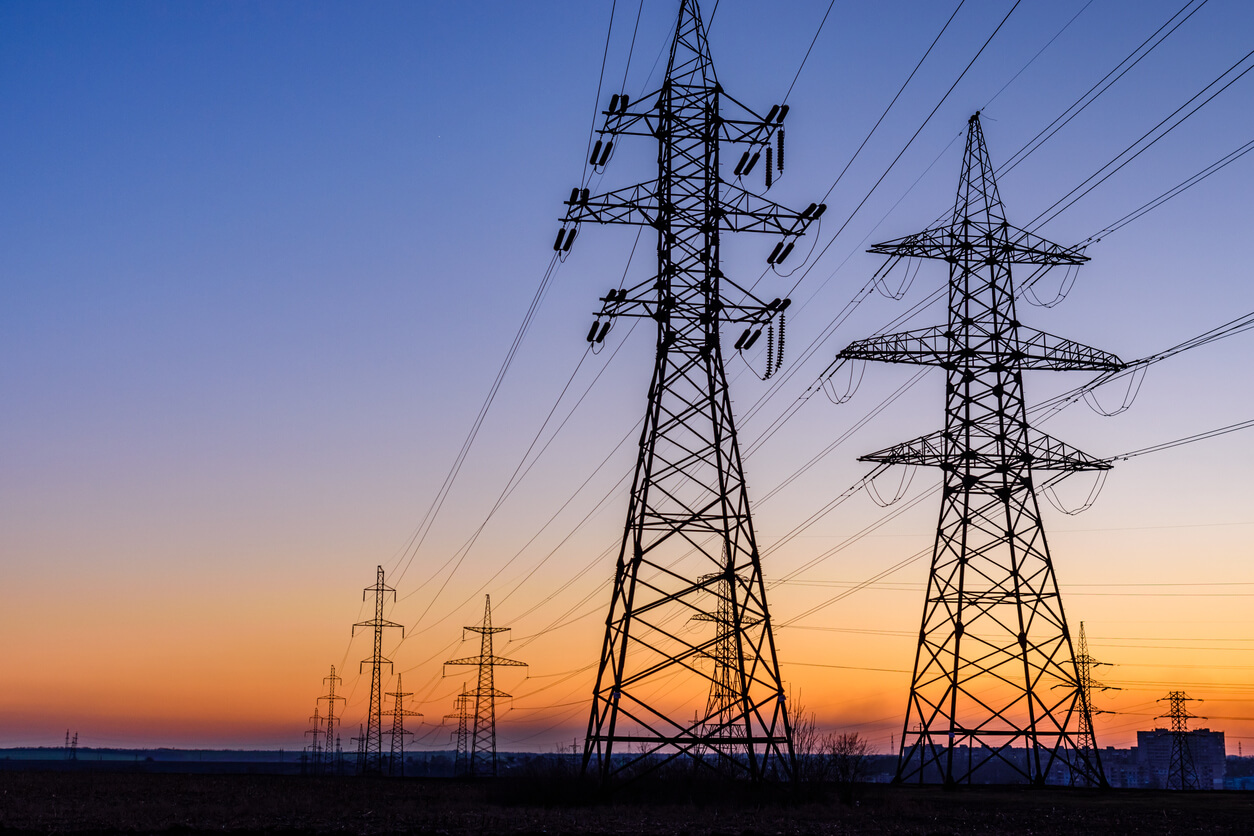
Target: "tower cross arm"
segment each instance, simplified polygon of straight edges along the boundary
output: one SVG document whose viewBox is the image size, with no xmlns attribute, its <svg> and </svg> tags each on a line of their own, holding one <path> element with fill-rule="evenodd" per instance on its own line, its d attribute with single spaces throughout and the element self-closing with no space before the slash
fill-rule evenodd
<svg viewBox="0 0 1254 836">
<path fill-rule="evenodd" d="M 734 105 L 735 109 L 742 112 L 735 117 L 720 115 L 720 136 L 723 141 L 734 143 L 744 143 L 763 144 L 770 141 L 775 132 L 781 129 L 788 110 L 787 105 L 772 107 L 765 117 L 720 88 L 720 97 L 724 103 Z M 723 112 L 728 112 L 726 107 Z"/>
<path fill-rule="evenodd" d="M 723 183 L 723 199 L 715 211 L 723 229 L 735 232 L 759 232 L 798 237 L 805 234 L 807 227 L 822 213 L 818 206 L 813 204 L 805 210 L 795 211 L 732 184 Z"/>
<path fill-rule="evenodd" d="M 1064 247 L 1004 222 L 987 225 L 968 219 L 943 226 L 873 245 L 867 252 L 894 256 L 941 259 L 953 262 L 962 258 L 964 254 L 1006 262 L 1042 265 L 1081 265 L 1089 260 L 1078 247 Z"/>
<path fill-rule="evenodd" d="M 1097 458 L 1083 452 L 1034 428 L 1028 428 L 1028 447 L 1025 461 L 1033 470 L 1073 472 L 1080 471 L 1109 470 L 1112 466 L 1111 461 Z M 959 465 L 959 459 L 951 451 L 953 444 L 946 445 L 945 433 L 938 431 L 928 435 L 859 457 L 861 461 L 889 464 L 946 467 Z M 981 454 L 977 448 L 962 452 L 961 463 L 992 469 L 1002 464 L 1002 457 L 996 454 Z"/>
<path fill-rule="evenodd" d="M 521 662 L 504 658 L 492 655 L 494 656 L 487 656 L 465 657 L 446 661 L 444 665 L 462 665 L 477 666 L 481 665 L 504 666 L 527 666 L 528 663 Z"/>
<path fill-rule="evenodd" d="M 970 335 L 962 335 L 961 346 L 949 326 L 934 326 L 929 328 L 880 336 L 853 342 L 836 356 L 840 359 L 876 360 L 884 362 L 940 366 L 946 368 L 977 366 L 989 369 L 1118 371 L 1126 365 L 1115 355 L 1061 337 L 1020 325 L 1000 334 L 988 333 L 982 341 L 969 339 Z"/>
<path fill-rule="evenodd" d="M 657 197 L 657 180 L 647 182 L 619 189 L 599 195 L 587 195 L 581 190 L 576 189 L 565 203 L 568 208 L 563 220 L 564 224 L 588 222 L 603 224 L 620 224 L 644 226 L 656 226 L 659 218 L 659 207 Z"/>
<path fill-rule="evenodd" d="M 620 94 L 613 96 L 605 110 L 601 111 L 605 118 L 603 126 L 598 132 L 601 136 L 657 136 L 658 108 L 662 90 L 655 90 L 635 100 L 630 100 Z"/>
<path fill-rule="evenodd" d="M 355 631 L 358 627 L 367 628 L 385 628 L 389 627 L 394 628 L 400 628 L 402 631 L 402 636 L 404 636 L 404 625 L 386 620 L 382 619 L 374 619 L 367 621 L 353 624 L 353 635 L 355 635 Z"/>
</svg>

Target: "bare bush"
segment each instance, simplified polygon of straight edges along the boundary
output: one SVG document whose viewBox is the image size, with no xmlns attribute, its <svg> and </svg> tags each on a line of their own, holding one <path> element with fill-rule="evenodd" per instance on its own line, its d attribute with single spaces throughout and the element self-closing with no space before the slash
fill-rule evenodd
<svg viewBox="0 0 1254 836">
<path fill-rule="evenodd" d="M 867 739 L 855 732 L 851 733 L 829 734 L 824 738 L 823 747 L 829 766 L 832 780 L 843 786 L 850 786 L 861 782 L 865 779 L 872 748 Z"/>
</svg>

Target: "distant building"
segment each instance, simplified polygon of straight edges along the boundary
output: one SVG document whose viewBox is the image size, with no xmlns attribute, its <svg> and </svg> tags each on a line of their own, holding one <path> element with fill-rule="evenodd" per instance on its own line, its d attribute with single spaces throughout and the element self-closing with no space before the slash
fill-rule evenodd
<svg viewBox="0 0 1254 836">
<path fill-rule="evenodd" d="M 1200 789 L 1223 789 L 1226 765 L 1226 754 L 1224 732 L 1199 729 L 1187 732 L 1186 737 L 1196 772 Z M 1173 741 L 1173 732 L 1160 728 L 1149 731 L 1137 731 L 1137 764 L 1142 776 L 1143 786 L 1163 789 L 1168 783 Z"/>
</svg>

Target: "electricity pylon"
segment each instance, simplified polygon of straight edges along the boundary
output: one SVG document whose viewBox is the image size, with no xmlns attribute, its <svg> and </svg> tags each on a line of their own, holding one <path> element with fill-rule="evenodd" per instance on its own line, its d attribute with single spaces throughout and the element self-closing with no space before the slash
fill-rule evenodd
<svg viewBox="0 0 1254 836">
<path fill-rule="evenodd" d="M 1187 723 L 1188 719 L 1206 719 L 1197 715 L 1190 714 L 1187 708 L 1187 701 L 1203 702 L 1202 700 L 1188 697 L 1183 691 L 1171 691 L 1167 697 L 1159 700 L 1169 702 L 1169 713 L 1161 716 L 1171 718 L 1172 748 L 1169 764 L 1167 783 L 1167 789 L 1200 790 L 1200 783 L 1189 743 L 1189 734 Z"/>
<path fill-rule="evenodd" d="M 365 760 L 365 743 L 366 737 L 364 724 L 359 724 L 359 735 L 350 739 L 350 743 L 355 743 L 357 747 L 357 753 L 356 757 L 357 763 L 356 770 L 359 774 L 363 772 Z"/>
<path fill-rule="evenodd" d="M 1084 756 L 1093 758 L 1095 767 L 1100 773 L 1096 776 L 1082 772 L 1072 772 L 1072 783 L 1091 785 L 1094 778 L 1098 778 L 1098 786 L 1105 788 L 1109 786 L 1100 764 L 1100 754 L 1096 744 L 1093 720 L 1095 714 L 1110 713 L 1093 707 L 1092 694 L 1093 690 L 1120 690 L 1095 680 L 1092 675 L 1092 668 L 1110 664 L 1096 660 L 1089 652 L 1085 632 L 1084 622 L 1080 623 L 1078 650 L 1075 660 L 1080 687 L 1081 710 L 1079 730 L 1076 743 L 1077 748 Z"/>
<path fill-rule="evenodd" d="M 412 692 L 403 692 L 402 675 L 397 673 L 396 691 L 387 694 L 394 698 L 393 710 L 386 713 L 393 718 L 392 728 L 390 733 L 391 747 L 389 766 L 389 773 L 394 776 L 404 777 L 404 739 L 405 735 L 413 736 L 413 732 L 404 730 L 404 717 L 409 716 L 422 717 L 423 713 L 403 708 L 403 697 L 412 696 Z"/>
<path fill-rule="evenodd" d="M 478 667 L 478 684 L 475 690 L 464 695 L 468 699 L 473 696 L 475 708 L 472 728 L 468 732 L 467 750 L 464 764 L 466 774 L 472 777 L 497 774 L 497 760 L 495 723 L 496 719 L 495 706 L 496 698 L 512 696 L 494 687 L 494 668 L 498 666 L 526 666 L 526 663 L 496 656 L 493 651 L 493 635 L 511 629 L 492 626 L 490 604 L 490 596 L 485 595 L 484 619 L 481 625 L 464 627 L 464 631 L 479 633 L 481 637 L 481 651 L 478 657 L 467 657 L 446 661 L 444 665 L 472 665 Z"/>
<path fill-rule="evenodd" d="M 555 249 L 567 252 L 582 222 L 649 226 L 657 230 L 657 273 L 634 286 L 610 290 L 587 338 L 599 344 L 617 317 L 651 318 L 657 323 L 655 364 L 599 664 L 583 757 L 583 770 L 596 769 L 604 782 L 685 756 L 725 774 L 760 778 L 780 770 L 790 775 L 793 763 L 791 736 L 724 365 L 720 327 L 725 321 L 745 326 L 733 349 L 749 349 L 789 304 L 787 300 L 763 301 L 724 275 L 720 262 L 721 232 L 765 232 L 782 236 L 767 261 L 778 265 L 824 208 L 814 204 L 796 213 L 722 179 L 720 157 L 724 145 L 746 146 L 732 175 L 738 179 L 752 171 L 765 150 L 767 186 L 783 165 L 782 123 L 788 107 L 774 106 L 764 118 L 726 94 L 717 82 L 697 2 L 682 0 L 662 87 L 634 102 L 625 95 L 613 95 L 590 160 L 598 172 L 611 156 L 616 138 L 646 136 L 658 142 L 657 178 L 593 197 L 587 188 L 573 190 Z M 729 699 L 716 699 L 691 722 L 681 717 L 726 684 Z M 703 613 L 712 627 L 685 636 L 678 627 Z M 725 657 L 731 671 L 718 663 L 703 671 L 699 660 Z M 718 753 L 708 764 L 703 751 Z M 768 357 L 768 373 L 779 362 Z M 741 744 L 725 745 L 734 734 Z"/>
<path fill-rule="evenodd" d="M 1110 462 L 1095 459 L 1028 426 L 1021 374 L 1026 370 L 1118 370 L 1124 365 L 1116 356 L 1024 326 L 1016 319 L 1011 264 L 1078 265 L 1088 260 L 1078 250 L 1054 244 L 1007 223 L 977 112 L 971 118 L 953 218 L 941 226 L 872 247 L 870 251 L 895 258 L 936 258 L 949 262 L 949 324 L 851 343 L 838 358 L 941 366 L 946 372 L 945 430 L 862 457 L 862 461 L 939 467 L 943 475 L 942 501 L 896 779 L 968 783 L 984 761 L 1001 761 L 1028 782 L 1042 784 L 1058 763 L 1099 782 L 1102 769 L 1079 750 L 1080 679 L 1039 510 L 1033 475 L 1042 471 L 1109 470 Z"/>
<path fill-rule="evenodd" d="M 318 703 L 316 700 L 315 713 L 309 718 L 313 725 L 304 733 L 311 736 L 311 744 L 309 748 L 311 774 L 318 775 L 321 770 L 321 743 L 322 729 Z"/>
<path fill-rule="evenodd" d="M 362 750 L 360 769 L 362 774 L 381 774 L 383 767 L 382 738 L 382 699 L 383 695 L 382 664 L 392 665 L 391 660 L 384 658 L 382 652 L 383 628 L 400 628 L 404 638 L 404 626 L 384 619 L 383 613 L 386 594 L 391 593 L 395 601 L 395 590 L 385 584 L 383 566 L 378 566 L 375 586 L 364 588 L 363 599 L 373 591 L 375 598 L 375 613 L 373 619 L 353 625 L 353 635 L 358 627 L 368 627 L 373 629 L 373 652 L 371 658 L 360 663 L 359 668 L 369 663 L 371 667 L 371 688 L 364 739 L 361 744 Z"/>
<path fill-rule="evenodd" d="M 452 713 L 444 715 L 444 719 L 457 719 L 456 743 L 454 769 L 454 775 L 461 775 L 466 774 L 469 730 L 469 702 L 471 694 L 467 692 L 465 683 L 463 683 L 462 690 L 455 699 L 454 708 Z"/>
<path fill-rule="evenodd" d="M 336 772 L 336 765 L 332 758 L 332 753 L 336 752 L 335 743 L 336 739 L 335 730 L 340 720 L 335 713 L 335 701 L 345 701 L 344 697 L 336 694 L 336 684 L 343 679 L 336 674 L 335 666 L 331 665 L 330 675 L 323 679 L 324 683 L 328 683 L 328 694 L 320 697 L 318 701 L 327 700 L 326 726 L 323 747 L 324 758 L 326 763 L 326 772 L 331 773 Z"/>
</svg>

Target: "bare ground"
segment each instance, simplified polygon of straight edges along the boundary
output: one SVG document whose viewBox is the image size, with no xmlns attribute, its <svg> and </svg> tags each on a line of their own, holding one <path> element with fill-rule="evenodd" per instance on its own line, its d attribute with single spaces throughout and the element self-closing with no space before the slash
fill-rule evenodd
<svg viewBox="0 0 1254 836">
<path fill-rule="evenodd" d="M 843 803 L 835 792 L 811 788 L 799 794 L 778 788 L 759 790 L 745 786 L 638 787 L 608 799 L 531 779 L 472 784 L 443 780 L 366 780 L 264 775 L 210 775 L 17 771 L 0 773 L 0 834 L 198 833 L 363 834 L 408 833 L 459 834 L 704 834 L 916 834 L 926 836 L 949 834 L 1254 834 L 1254 792 L 1177 793 L 1128 790 L 1102 792 L 1056 788 L 972 788 L 949 792 L 929 787 L 864 786 Z"/>
</svg>

